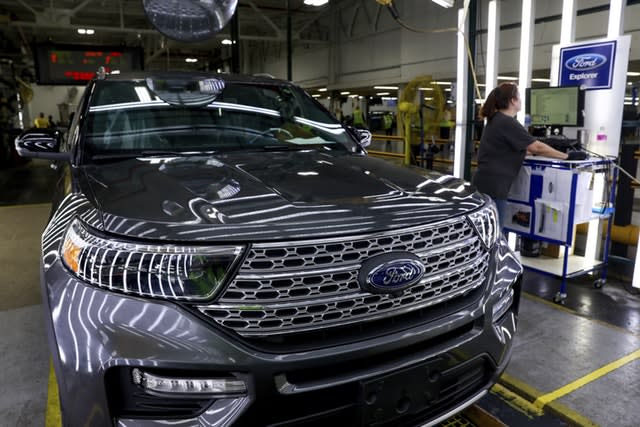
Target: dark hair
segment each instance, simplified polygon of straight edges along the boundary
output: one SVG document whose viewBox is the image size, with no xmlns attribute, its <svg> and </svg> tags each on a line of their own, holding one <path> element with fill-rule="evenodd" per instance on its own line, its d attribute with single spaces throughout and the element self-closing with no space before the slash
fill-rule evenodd
<svg viewBox="0 0 640 427">
<path fill-rule="evenodd" d="M 481 116 L 490 120 L 495 115 L 497 111 L 508 108 L 511 100 L 518 97 L 518 88 L 516 84 L 510 82 L 506 82 L 499 85 L 490 92 L 481 108 L 480 112 Z"/>
</svg>

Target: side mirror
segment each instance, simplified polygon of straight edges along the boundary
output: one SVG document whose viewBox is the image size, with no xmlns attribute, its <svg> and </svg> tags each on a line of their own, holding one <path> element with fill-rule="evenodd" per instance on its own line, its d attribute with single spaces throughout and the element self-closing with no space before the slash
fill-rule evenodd
<svg viewBox="0 0 640 427">
<path fill-rule="evenodd" d="M 366 148 L 371 144 L 372 138 L 372 134 L 369 130 L 357 128 L 351 126 L 347 126 L 349 131 L 354 137 L 361 147 Z"/>
<path fill-rule="evenodd" d="M 66 161 L 71 159 L 71 154 L 67 152 L 60 152 L 59 150 L 62 137 L 62 133 L 56 129 L 35 128 L 24 131 L 15 140 L 15 147 L 17 152 L 21 157 L 32 158 L 38 158 L 62 161 Z"/>
</svg>

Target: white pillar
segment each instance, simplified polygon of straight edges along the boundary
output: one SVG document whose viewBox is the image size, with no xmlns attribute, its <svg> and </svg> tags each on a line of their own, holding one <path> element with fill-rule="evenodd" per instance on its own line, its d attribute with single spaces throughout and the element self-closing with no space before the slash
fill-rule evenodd
<svg viewBox="0 0 640 427">
<path fill-rule="evenodd" d="M 620 0 L 610 0 L 610 6 L 608 28 L 608 38 L 612 39 L 620 36 L 623 32 L 623 13 L 626 1 Z"/>
<path fill-rule="evenodd" d="M 467 92 L 468 64 L 465 35 L 468 30 L 466 15 L 466 8 L 458 10 L 457 56 L 457 71 L 456 94 L 456 117 L 455 136 L 453 176 L 460 178 L 464 178 L 464 161 L 466 142 L 466 133 L 467 121 L 466 117 L 467 109 Z"/>
<path fill-rule="evenodd" d="M 576 9 L 576 0 L 563 0 L 560 43 L 562 45 L 566 45 L 574 42 L 575 38 Z"/>
<path fill-rule="evenodd" d="M 485 93 L 485 97 L 497 86 L 497 76 L 499 64 L 500 32 L 500 0 L 490 0 L 488 7 L 487 47 Z"/>
<path fill-rule="evenodd" d="M 522 102 L 522 108 L 517 117 L 520 123 L 524 124 L 525 118 L 525 108 L 526 102 L 525 95 L 525 89 L 530 86 L 531 80 L 534 34 L 535 14 L 535 0 L 522 0 L 522 7 L 520 55 L 519 80 L 520 95 Z"/>
</svg>

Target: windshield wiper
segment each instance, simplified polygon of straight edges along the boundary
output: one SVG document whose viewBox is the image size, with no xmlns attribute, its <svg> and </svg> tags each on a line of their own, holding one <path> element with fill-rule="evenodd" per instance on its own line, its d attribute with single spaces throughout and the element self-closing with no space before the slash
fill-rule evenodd
<svg viewBox="0 0 640 427">
<path fill-rule="evenodd" d="M 212 151 L 181 151 L 159 150 L 144 150 L 138 151 L 117 153 L 101 154 L 92 155 L 91 160 L 109 160 L 126 159 L 149 156 L 176 156 L 208 154 L 215 153 Z"/>
<path fill-rule="evenodd" d="M 289 144 L 269 144 L 271 145 L 266 145 L 258 147 L 264 151 L 294 151 L 307 149 L 308 148 L 302 146 Z"/>
</svg>

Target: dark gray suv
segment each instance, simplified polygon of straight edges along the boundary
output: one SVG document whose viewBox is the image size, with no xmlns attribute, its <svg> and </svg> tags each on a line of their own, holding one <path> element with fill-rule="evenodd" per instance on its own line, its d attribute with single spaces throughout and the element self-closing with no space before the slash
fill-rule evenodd
<svg viewBox="0 0 640 427">
<path fill-rule="evenodd" d="M 42 287 L 51 349 L 59 386 L 63 421 L 67 426 L 290 426 L 399 426 L 432 425 L 478 400 L 501 374 L 509 360 L 516 323 L 522 268 L 497 228 L 495 205 L 467 183 L 453 177 L 402 168 L 366 155 L 367 134 L 344 127 L 316 101 L 291 83 L 268 78 L 199 74 L 150 74 L 109 77 L 89 83 L 66 138 L 54 131 L 37 129 L 25 132 L 15 142 L 22 156 L 51 159 L 59 172 L 51 216 L 42 238 Z"/>
</svg>

